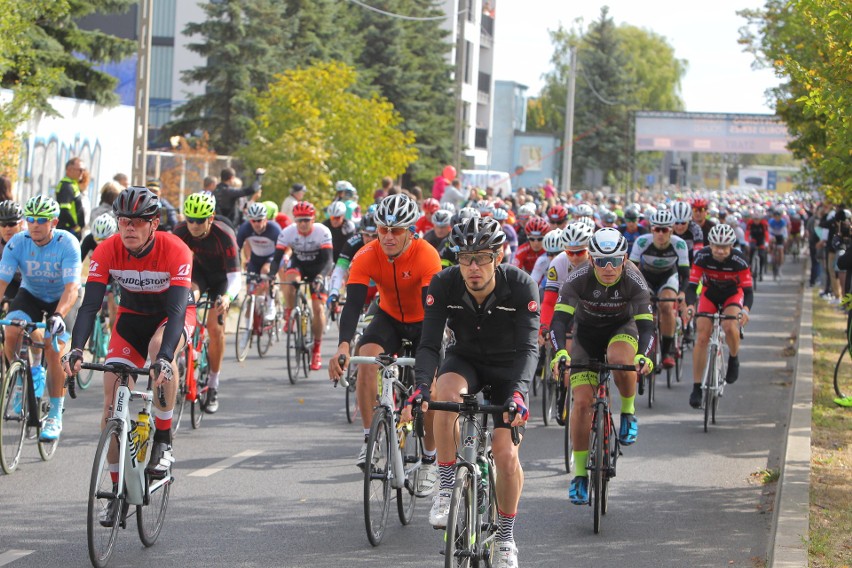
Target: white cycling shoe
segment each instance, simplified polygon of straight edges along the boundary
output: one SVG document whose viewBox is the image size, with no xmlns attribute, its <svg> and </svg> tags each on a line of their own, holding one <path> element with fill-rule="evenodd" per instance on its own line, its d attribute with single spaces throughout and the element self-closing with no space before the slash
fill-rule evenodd
<svg viewBox="0 0 852 568">
<path fill-rule="evenodd" d="M 426 497 L 432 495 L 438 483 L 439 476 L 436 462 L 422 465 L 418 473 L 416 488 L 416 495 L 419 497 Z"/>
<path fill-rule="evenodd" d="M 510 541 L 499 541 L 495 543 L 495 550 L 493 562 L 493 568 L 518 568 L 518 550 L 514 542 Z"/>
<path fill-rule="evenodd" d="M 436 529 L 445 529 L 447 524 L 452 495 L 452 491 L 448 489 L 441 489 L 433 498 L 433 502 L 429 517 L 429 521 L 432 527 Z"/>
</svg>

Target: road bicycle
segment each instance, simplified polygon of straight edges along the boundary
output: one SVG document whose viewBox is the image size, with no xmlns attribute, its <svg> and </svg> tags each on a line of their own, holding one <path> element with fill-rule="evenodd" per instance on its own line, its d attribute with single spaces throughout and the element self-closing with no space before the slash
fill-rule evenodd
<svg viewBox="0 0 852 568">
<path fill-rule="evenodd" d="M 459 413 L 459 433 L 454 480 L 445 535 L 444 566 L 448 568 L 463 568 L 492 565 L 497 529 L 497 502 L 495 478 L 496 473 L 492 449 L 492 432 L 484 425 L 482 415 L 504 413 L 503 405 L 480 404 L 476 394 L 461 394 L 462 402 L 441 401 L 429 402 L 428 410 Z M 519 428 L 511 427 L 511 435 L 514 445 L 520 444 Z M 422 429 L 422 413 L 417 406 L 415 412 L 418 432 Z M 515 407 L 510 407 L 510 420 L 514 419 Z"/>
<path fill-rule="evenodd" d="M 653 351 L 649 357 L 654 365 L 654 370 L 644 377 L 640 375 L 637 379 L 639 387 L 638 391 L 638 395 L 647 394 L 648 402 L 648 407 L 652 408 L 655 401 L 655 395 L 656 375 L 662 372 L 663 368 L 662 363 L 663 355 L 661 352 L 661 344 L 662 336 L 660 327 L 658 303 L 678 303 L 678 298 L 660 298 L 652 295 L 651 299 L 654 322 L 654 344 Z M 666 369 L 667 375 L 667 383 L 670 387 L 672 369 Z M 677 365 L 678 354 L 675 355 Z"/>
<path fill-rule="evenodd" d="M 600 532 L 602 516 L 607 513 L 609 481 L 616 476 L 616 466 L 618 457 L 622 455 L 618 438 L 612 415 L 610 403 L 610 384 L 612 377 L 612 371 L 636 371 L 635 365 L 610 364 L 605 361 L 593 361 L 586 364 L 571 364 L 566 367 L 571 370 L 584 370 L 597 372 L 597 382 L 593 404 L 593 415 L 589 439 L 589 453 L 587 463 L 587 470 L 589 474 L 589 504 L 593 509 L 593 526 L 595 535 Z"/>
<path fill-rule="evenodd" d="M 702 396 L 701 407 L 704 411 L 704 431 L 709 432 L 709 423 L 716 424 L 716 414 L 719 401 L 724 392 L 728 356 L 728 348 L 725 339 L 725 333 L 720 322 L 727 320 L 740 320 L 739 316 L 716 313 L 699 313 L 695 316 L 711 319 L 713 323 L 708 350 L 708 356 L 701 382 Z M 740 329 L 740 337 L 743 337 L 742 329 Z"/>
<path fill-rule="evenodd" d="M 795 264 L 798 260 L 801 249 L 801 243 L 802 239 L 800 234 L 795 234 L 790 237 L 788 241 L 789 247 L 789 253 L 792 257 Z"/>
<path fill-rule="evenodd" d="M 278 342 L 282 319 L 279 295 L 279 284 L 276 277 L 264 274 L 248 273 L 246 277 L 246 294 L 238 315 L 235 345 L 237 361 L 243 362 L 246 358 L 252 344 L 256 343 L 259 357 L 265 357 L 274 339 Z M 267 302 L 273 302 L 276 310 L 273 318 L 267 317 Z M 268 282 L 268 290 L 263 294 L 257 294 L 257 288 L 263 282 Z"/>
<path fill-rule="evenodd" d="M 286 352 L 288 376 L 291 384 L 296 384 L 301 373 L 306 379 L 309 374 L 314 339 L 313 332 L 313 312 L 311 303 L 309 299 L 311 294 L 311 282 L 306 280 L 299 283 L 293 283 L 296 288 L 296 295 L 295 304 L 290 313 L 289 324 L 287 331 L 286 346 Z"/>
<path fill-rule="evenodd" d="M 201 424 L 207 404 L 209 367 L 209 340 L 206 323 L 209 310 L 214 307 L 214 303 L 205 295 L 196 303 L 197 317 L 191 341 L 186 346 L 183 352 L 178 358 L 179 383 L 172 425 L 173 434 L 177 432 L 180 426 L 185 407 L 189 404 L 192 429 L 198 429 Z M 224 325 L 224 316 L 219 315 L 219 325 Z"/>
<path fill-rule="evenodd" d="M 783 246 L 776 243 L 772 244 L 772 252 L 771 259 L 773 278 L 774 282 L 778 280 L 780 276 L 780 272 L 784 259 L 784 250 Z M 776 237 L 772 236 L 773 240 Z"/>
<path fill-rule="evenodd" d="M 573 408 L 573 391 L 570 386 L 570 380 L 566 386 L 568 366 L 567 368 L 567 359 L 560 358 L 555 375 L 558 381 L 557 400 L 558 423 L 563 426 L 564 432 L 564 462 L 566 473 L 570 473 L 574 469 L 573 446 L 571 435 L 571 412 Z"/>
<path fill-rule="evenodd" d="M 422 455 L 422 437 L 416 436 L 412 423 L 402 424 L 399 420 L 400 405 L 411 395 L 413 380 L 400 374 L 413 374 L 414 357 L 409 356 L 414 346 L 404 341 L 403 357 L 385 354 L 374 357 L 357 356 L 350 358 L 350 364 L 374 364 L 380 366 L 379 374 L 381 391 L 370 428 L 364 471 L 364 517 L 368 539 L 373 546 L 379 545 L 384 536 L 390 507 L 391 491 L 395 489 L 398 515 L 401 523 L 406 526 L 412 520 Z"/>
<path fill-rule="evenodd" d="M 94 567 L 105 568 L 113 553 L 119 528 L 125 528 L 130 507 L 135 506 L 137 528 L 140 539 L 144 546 L 149 547 L 155 543 L 164 524 L 173 477 L 169 475 L 161 479 L 153 478 L 145 471 L 153 440 L 151 434 L 156 429 L 151 411 L 154 394 L 151 388 L 151 379 L 148 368 L 135 368 L 116 363 L 106 364 L 93 364 L 83 362 L 82 369 L 114 373 L 119 377 L 113 403 L 97 446 L 90 479 L 87 512 L 87 536 L 89 556 Z M 148 375 L 148 385 L 145 391 L 129 389 L 130 377 Z M 132 420 L 131 406 L 133 401 L 141 401 L 141 407 L 136 416 L 136 420 Z M 118 472 L 110 473 L 109 454 L 117 458 Z M 163 402 L 164 394 L 160 386 L 157 396 Z"/>
<path fill-rule="evenodd" d="M 1 319 L 0 326 L 15 326 L 21 329 L 15 357 L 2 374 L 2 389 L 0 393 L 0 411 L 2 415 L 0 422 L 0 466 L 6 474 L 11 474 L 18 466 L 22 451 L 24 439 L 36 438 L 39 454 L 43 461 L 48 461 L 53 457 L 58 445 L 58 439 L 50 441 L 41 441 L 42 424 L 47 417 L 50 409 L 49 395 L 47 385 L 39 396 L 36 395 L 33 382 L 30 348 L 44 350 L 44 343 L 34 341 L 30 334 L 37 329 L 45 329 L 46 325 L 41 322 Z M 58 337 L 52 340 L 54 350 L 59 352 Z M 4 328 L 0 328 L 0 341 L 5 341 Z"/>
<path fill-rule="evenodd" d="M 90 362 L 95 363 L 100 363 L 105 360 L 108 351 L 111 329 L 111 322 L 109 316 L 108 299 L 110 294 L 105 294 L 101 307 L 96 317 L 93 332 L 85 348 L 84 353 L 88 353 Z M 90 385 L 95 371 L 79 372 L 76 378 L 78 386 L 82 390 L 86 390 Z"/>
<path fill-rule="evenodd" d="M 353 423 L 359 412 L 356 392 L 357 386 L 357 364 L 351 363 L 351 357 L 355 356 L 357 352 L 363 331 L 372 319 L 372 317 L 361 314 L 356 328 L 356 332 L 350 344 L 350 363 L 345 372 L 344 379 L 339 383 L 344 386 L 346 414 L 348 423 Z"/>
</svg>

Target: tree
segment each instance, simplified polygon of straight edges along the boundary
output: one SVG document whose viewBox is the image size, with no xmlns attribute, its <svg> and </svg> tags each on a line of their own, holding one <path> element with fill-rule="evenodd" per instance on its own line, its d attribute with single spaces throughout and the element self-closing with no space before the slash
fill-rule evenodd
<svg viewBox="0 0 852 568">
<path fill-rule="evenodd" d="M 333 181 L 347 179 L 359 188 L 372 187 L 383 175 L 398 176 L 417 158 L 414 134 L 400 129 L 402 118 L 387 100 L 377 95 L 368 98 L 360 97 L 351 91 L 358 78 L 354 68 L 339 62 L 319 62 L 307 68 L 290 70 L 278 75 L 266 91 L 257 93 L 254 98 L 259 113 L 251 130 L 248 145 L 237 154 L 252 166 L 267 167 L 269 180 L 277 180 L 264 189 L 264 195 L 276 200 L 283 199 L 285 190 L 293 182 L 305 183 L 312 195 L 323 196 L 311 198 L 318 205 L 326 204 L 334 196 Z M 363 206 L 371 202 L 371 197 L 361 191 Z"/>
</svg>

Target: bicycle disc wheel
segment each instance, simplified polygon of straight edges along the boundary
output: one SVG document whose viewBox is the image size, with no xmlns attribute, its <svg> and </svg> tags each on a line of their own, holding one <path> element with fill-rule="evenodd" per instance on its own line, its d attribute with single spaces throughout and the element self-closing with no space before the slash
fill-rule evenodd
<svg viewBox="0 0 852 568">
<path fill-rule="evenodd" d="M 5 378 L 0 375 L 0 382 L 2 382 L 2 392 L 0 392 L 0 409 L 2 413 L 2 420 L 0 420 L 0 464 L 6 474 L 12 473 L 18 465 L 22 449 L 26 429 L 27 407 L 26 403 L 27 393 L 27 382 L 25 378 L 25 369 L 21 362 L 15 361 L 10 366 Z M 15 393 L 16 385 L 20 385 L 20 394 Z M 15 408 L 18 404 L 21 408 Z"/>
<path fill-rule="evenodd" d="M 164 523 L 170 494 L 171 479 L 157 480 L 150 480 L 146 473 L 146 490 L 150 492 L 147 505 L 136 507 L 137 528 L 140 539 L 144 546 L 149 547 L 155 543 L 160 533 Z M 154 485 L 154 491 L 150 490 L 151 485 Z"/>
<path fill-rule="evenodd" d="M 123 439 L 119 422 L 108 421 L 100 437 L 95 455 L 90 481 L 87 515 L 87 536 L 89 557 L 95 568 L 102 568 L 106 566 L 112 554 L 121 522 L 120 516 L 124 508 L 124 500 L 113 485 L 107 459 L 107 454 L 111 445 L 122 443 Z M 105 516 L 109 518 L 108 511 L 113 511 L 111 522 L 102 523 L 101 518 Z"/>
<path fill-rule="evenodd" d="M 848 355 L 848 345 L 841 352 L 834 369 L 833 385 L 836 396 L 840 398 L 844 398 L 852 393 L 852 359 Z"/>
<path fill-rule="evenodd" d="M 571 436 L 571 422 L 570 418 L 571 406 L 571 394 L 570 390 L 566 395 L 564 415 L 564 461 L 566 473 L 571 473 L 574 468 L 573 446 Z"/>
<path fill-rule="evenodd" d="M 254 296 L 248 294 L 242 303 L 238 317 L 235 337 L 236 359 L 240 362 L 244 361 L 251 346 L 253 327 L 254 305 Z"/>
<path fill-rule="evenodd" d="M 595 534 L 600 533 L 600 523 L 603 510 L 603 483 L 605 458 L 604 453 L 606 449 L 604 444 L 605 440 L 604 423 L 604 409 L 599 407 L 595 412 L 594 439 L 590 445 L 594 453 L 592 460 L 593 466 L 591 473 L 590 486 L 594 518 L 593 524 Z"/>
<path fill-rule="evenodd" d="M 202 345 L 202 349 L 195 363 L 194 370 L 196 381 L 196 396 L 191 404 L 190 411 L 192 428 L 197 430 L 200 426 L 205 413 L 209 368 L 209 363 L 207 345 L 207 341 L 205 337 L 205 341 Z"/>
<path fill-rule="evenodd" d="M 373 546 L 380 544 L 385 531 L 390 505 L 391 490 L 389 478 L 390 460 L 390 437 L 391 419 L 385 408 L 379 407 L 375 412 L 368 438 L 368 446 L 364 468 L 364 518 L 368 539 Z"/>
<path fill-rule="evenodd" d="M 445 568 L 469 568 L 472 564 L 473 558 L 471 547 L 476 545 L 475 540 L 475 529 L 476 515 L 474 511 L 477 506 L 477 502 L 471 474 L 465 467 L 457 469 L 451 500 L 445 535 Z"/>
<path fill-rule="evenodd" d="M 396 490 L 397 507 L 399 519 L 402 525 L 407 525 L 412 521 L 416 498 L 415 494 L 420 470 L 421 442 L 414 432 L 413 423 L 397 426 L 397 434 L 399 441 L 399 447 L 402 457 L 403 467 L 405 471 L 405 487 Z"/>
<path fill-rule="evenodd" d="M 300 327 L 300 312 L 298 308 L 292 309 L 290 324 L 287 334 L 286 345 L 286 355 L 288 376 L 290 383 L 295 385 L 298 380 L 298 376 L 301 359 L 301 354 L 299 349 Z"/>
<path fill-rule="evenodd" d="M 711 410 L 716 394 L 716 389 L 715 378 L 716 372 L 715 370 L 717 346 L 711 345 L 708 355 L 708 361 L 704 387 L 704 429 L 705 433 L 709 431 L 709 425 Z"/>
</svg>

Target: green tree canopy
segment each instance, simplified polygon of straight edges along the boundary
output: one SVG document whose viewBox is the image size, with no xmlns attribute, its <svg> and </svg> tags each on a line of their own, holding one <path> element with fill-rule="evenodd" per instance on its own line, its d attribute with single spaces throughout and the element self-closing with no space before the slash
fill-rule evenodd
<svg viewBox="0 0 852 568">
<path fill-rule="evenodd" d="M 304 183 L 309 189 L 309 197 L 318 207 L 327 204 L 334 197 L 333 183 L 345 178 L 359 188 L 363 206 L 371 201 L 371 191 L 377 180 L 385 176 L 400 176 L 417 157 L 413 132 L 401 130 L 402 117 L 387 100 L 377 95 L 365 98 L 351 91 L 358 80 L 354 67 L 338 62 L 319 62 L 307 68 L 290 70 L 278 75 L 266 91 L 258 92 L 253 99 L 259 112 L 249 134 L 249 143 L 237 153 L 253 167 L 267 167 L 269 181 L 263 195 L 279 200 L 285 196 L 287 188 L 294 182 Z"/>
</svg>

